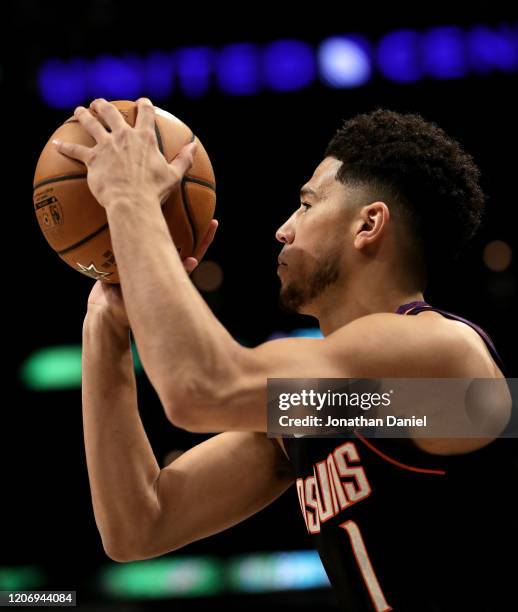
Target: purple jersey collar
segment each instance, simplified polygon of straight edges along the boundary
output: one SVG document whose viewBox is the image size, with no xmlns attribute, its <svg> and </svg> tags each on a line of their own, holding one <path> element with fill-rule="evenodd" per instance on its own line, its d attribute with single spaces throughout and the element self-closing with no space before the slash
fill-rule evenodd
<svg viewBox="0 0 518 612">
<path fill-rule="evenodd" d="M 407 303 L 399 306 L 397 310 L 396 309 L 396 314 L 404 314 L 410 310 L 418 306 L 430 306 L 427 302 L 423 301 L 412 301 L 414 302 Z"/>
</svg>

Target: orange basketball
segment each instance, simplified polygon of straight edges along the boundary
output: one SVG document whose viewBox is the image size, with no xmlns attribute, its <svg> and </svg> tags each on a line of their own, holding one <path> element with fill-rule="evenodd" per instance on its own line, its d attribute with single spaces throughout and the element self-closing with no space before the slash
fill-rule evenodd
<svg viewBox="0 0 518 612">
<path fill-rule="evenodd" d="M 119 283 L 119 277 L 112 247 L 105 209 L 99 204 L 90 191 L 87 182 L 87 169 L 83 163 L 69 158 L 58 152 L 52 142 L 53 138 L 94 147 L 95 141 L 75 118 L 71 117 L 54 132 L 42 151 L 36 167 L 33 186 L 33 199 L 37 220 L 47 241 L 61 259 L 76 270 L 92 278 L 112 283 Z M 162 210 L 172 237 L 182 259 L 192 255 L 205 235 L 214 214 L 216 200 L 214 172 L 209 158 L 200 140 L 192 165 L 182 182 L 162 205 Z M 179 119 L 167 112 L 155 107 L 155 124 L 158 146 L 168 162 L 172 161 L 182 147 L 196 138 L 190 128 Z M 134 126 L 138 107 L 134 101 L 113 101 L 113 105 L 119 110 L 129 125 Z"/>
</svg>

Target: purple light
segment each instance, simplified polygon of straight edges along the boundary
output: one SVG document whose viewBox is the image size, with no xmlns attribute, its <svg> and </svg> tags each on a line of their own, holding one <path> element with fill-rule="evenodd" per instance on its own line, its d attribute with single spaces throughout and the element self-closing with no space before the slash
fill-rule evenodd
<svg viewBox="0 0 518 612">
<path fill-rule="evenodd" d="M 38 74 L 38 86 L 41 97 L 50 107 L 58 109 L 67 109 L 80 104 L 86 99 L 87 95 L 85 79 L 86 64 L 85 60 L 78 58 L 74 58 L 68 61 L 64 61 L 56 59 L 46 61 L 42 66 Z"/>
<path fill-rule="evenodd" d="M 263 63 L 265 78 L 268 86 L 273 90 L 283 92 L 298 90 L 308 86 L 314 81 L 316 74 L 316 63 L 313 50 L 310 45 L 302 41 L 290 40 L 280 40 L 267 45 L 264 50 Z"/>
<path fill-rule="evenodd" d="M 476 72 L 480 74 L 485 74 L 495 69 L 505 72 L 514 72 L 518 66 L 518 33 L 509 28 L 509 26 L 501 26 L 499 30 L 492 30 L 485 26 L 476 26 L 467 32 L 467 46 L 469 57 L 470 66 Z"/>
<path fill-rule="evenodd" d="M 210 48 L 206 47 L 193 47 L 181 49 L 177 52 L 175 56 L 180 89 L 184 95 L 194 98 L 201 97 L 208 93 L 210 82 L 212 53 Z"/>
<path fill-rule="evenodd" d="M 217 59 L 217 66 L 216 68 L 218 83 L 221 89 L 226 93 L 233 95 L 248 95 L 258 93 L 260 88 L 259 75 L 259 59 L 257 46 L 253 44 L 242 43 L 224 46 Z"/>
<path fill-rule="evenodd" d="M 426 74 L 432 77 L 440 79 L 460 78 L 466 75 L 467 69 L 467 61 L 464 34 L 459 27 L 451 26 L 445 26 L 443 27 L 433 28 L 424 34 L 421 43 L 423 67 Z"/>
<path fill-rule="evenodd" d="M 144 92 L 152 99 L 164 99 L 171 95 L 173 87 L 174 62 L 171 53 L 166 53 L 158 51 L 153 51 L 144 60 L 143 64 L 144 80 Z"/>
<path fill-rule="evenodd" d="M 328 38 L 321 43 L 318 52 L 319 73 L 323 82 L 332 87 L 341 88 L 349 88 L 362 86 L 371 79 L 371 51 L 367 40 L 363 37 L 356 34 L 350 34 L 345 36 L 339 36 Z"/>
<path fill-rule="evenodd" d="M 374 45 L 358 34 L 328 37 L 315 49 L 311 44 L 298 40 L 277 40 L 263 46 L 245 42 L 227 45 L 217 50 L 207 46 L 186 47 L 170 53 L 156 50 L 143 57 L 128 54 L 122 57 L 104 55 L 93 58 L 50 59 L 42 63 L 36 76 L 37 84 L 42 100 L 53 109 L 69 109 L 100 96 L 111 99 L 135 99 L 143 95 L 159 100 L 168 98 L 178 88 L 182 96 L 197 98 L 207 95 L 212 87 L 228 95 L 253 95 L 269 90 L 281 93 L 296 91 L 311 85 L 317 77 L 328 86 L 339 88 L 362 87 L 371 80 L 373 56 L 379 73 L 388 80 L 398 83 L 413 83 L 424 78 L 451 79 L 473 75 L 485 75 L 495 71 L 514 74 L 518 69 L 518 33 L 516 24 L 504 24 L 497 26 L 476 25 L 466 29 L 455 26 L 434 27 L 423 33 L 408 29 L 389 32 Z"/>
<path fill-rule="evenodd" d="M 135 56 L 130 55 L 120 58 L 109 55 L 102 55 L 92 62 L 89 72 L 88 92 L 91 98 L 103 97 L 107 99 L 136 99 L 141 95 L 143 87 L 143 71 L 142 60 Z"/>
<path fill-rule="evenodd" d="M 405 83 L 414 82 L 422 78 L 422 71 L 419 61 L 419 35 L 414 30 L 397 30 L 386 35 L 378 42 L 376 57 L 379 70 L 387 79 L 401 83 Z"/>
</svg>

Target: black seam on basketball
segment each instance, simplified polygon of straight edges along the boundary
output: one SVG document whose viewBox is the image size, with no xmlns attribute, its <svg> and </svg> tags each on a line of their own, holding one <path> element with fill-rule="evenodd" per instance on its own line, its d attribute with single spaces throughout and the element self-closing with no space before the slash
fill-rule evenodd
<svg viewBox="0 0 518 612">
<path fill-rule="evenodd" d="M 78 248 L 80 246 L 87 242 L 108 228 L 108 223 L 107 223 L 95 231 L 78 242 L 64 249 L 56 252 L 59 255 L 63 255 Z"/>
<path fill-rule="evenodd" d="M 79 121 L 75 119 L 72 119 L 65 121 L 63 125 L 70 123 L 76 122 L 74 123 L 79 123 Z M 107 129 L 107 130 L 110 134 L 112 131 L 112 130 L 109 126 L 105 128 Z"/>
<path fill-rule="evenodd" d="M 40 182 L 33 187 L 33 191 L 34 191 L 42 186 L 56 182 L 60 182 L 70 180 L 75 180 L 81 178 L 86 178 L 88 173 L 82 173 L 80 174 L 68 175 L 45 180 Z"/>
<path fill-rule="evenodd" d="M 181 182 L 182 199 L 187 216 L 191 229 L 193 237 L 193 252 L 196 248 L 197 244 L 197 238 L 196 231 L 191 214 L 190 208 L 190 204 L 186 186 L 185 186 L 187 181 L 185 177 Z"/>
<path fill-rule="evenodd" d="M 195 183 L 208 188 L 214 191 L 216 190 L 216 189 L 215 185 L 201 179 L 194 178 L 187 175 L 182 179 L 186 182 L 190 182 Z"/>
<path fill-rule="evenodd" d="M 164 154 L 163 144 L 161 135 L 158 124 L 155 120 L 155 131 L 157 139 L 159 149 L 162 154 Z"/>
</svg>

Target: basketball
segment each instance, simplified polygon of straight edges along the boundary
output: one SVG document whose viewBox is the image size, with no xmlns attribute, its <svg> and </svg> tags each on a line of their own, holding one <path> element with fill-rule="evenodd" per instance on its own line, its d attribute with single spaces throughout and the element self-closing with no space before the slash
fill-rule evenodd
<svg viewBox="0 0 518 612">
<path fill-rule="evenodd" d="M 52 143 L 54 138 L 91 147 L 96 145 L 95 141 L 75 118 L 71 116 L 52 135 L 43 149 L 36 166 L 33 184 L 33 200 L 37 221 L 48 243 L 61 259 L 74 269 L 89 277 L 111 283 L 120 283 L 105 210 L 92 195 L 87 183 L 87 167 L 81 162 L 59 153 Z M 188 126 L 172 114 L 155 107 L 155 128 L 159 149 L 168 162 L 172 161 L 184 145 L 196 139 L 198 145 L 192 166 L 180 184 L 162 204 L 162 210 L 175 245 L 182 259 L 193 255 L 206 233 L 214 214 L 216 200 L 214 171 L 207 152 Z M 112 103 L 119 111 L 130 126 L 136 125 L 137 105 L 132 101 L 113 101 Z M 95 111 L 88 109 L 95 116 Z"/>
</svg>

